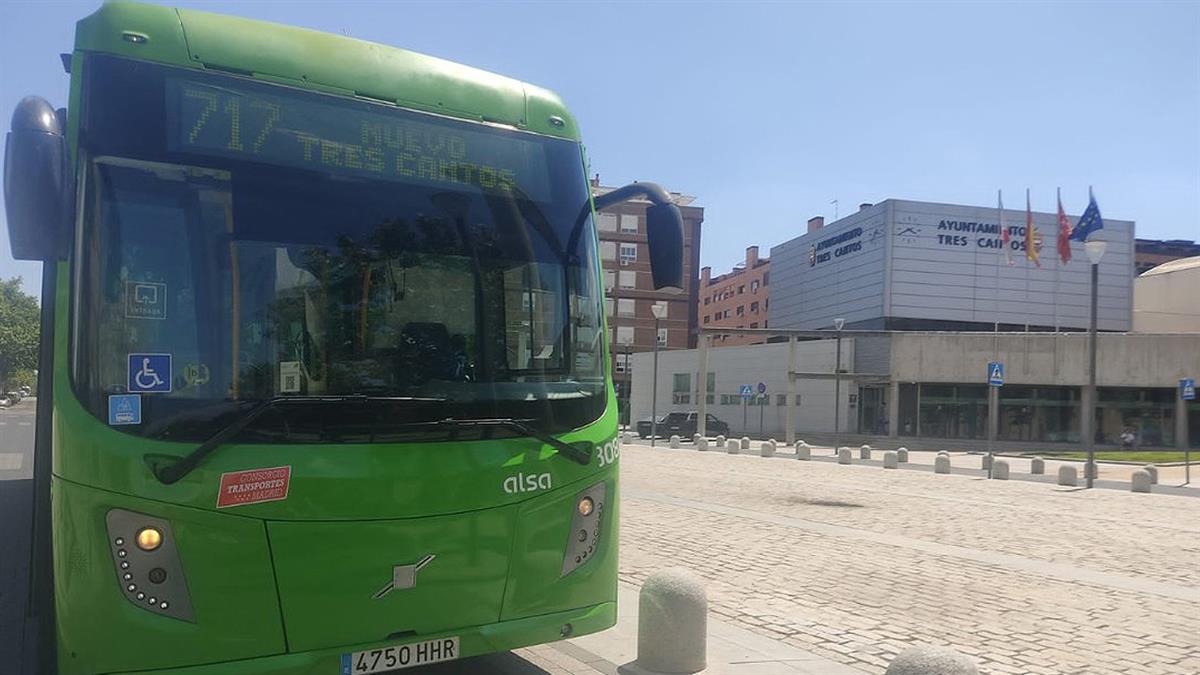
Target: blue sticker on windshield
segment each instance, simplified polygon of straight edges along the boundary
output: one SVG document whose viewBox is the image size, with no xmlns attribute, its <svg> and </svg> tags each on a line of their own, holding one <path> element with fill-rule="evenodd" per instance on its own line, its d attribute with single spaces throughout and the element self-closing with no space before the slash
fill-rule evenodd
<svg viewBox="0 0 1200 675">
<path fill-rule="evenodd" d="M 110 395 L 108 401 L 108 424 L 113 425 L 135 425 L 141 423 L 141 396 L 136 394 L 125 394 L 123 395 Z"/>
<path fill-rule="evenodd" d="M 172 391 L 172 354 L 128 354 L 128 388 L 131 392 L 154 393 L 168 393 Z"/>
</svg>

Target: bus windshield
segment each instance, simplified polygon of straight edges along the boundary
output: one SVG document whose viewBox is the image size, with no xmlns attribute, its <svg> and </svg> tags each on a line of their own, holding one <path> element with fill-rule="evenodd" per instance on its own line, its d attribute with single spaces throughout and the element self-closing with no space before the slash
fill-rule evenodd
<svg viewBox="0 0 1200 675">
<path fill-rule="evenodd" d="M 237 413 L 237 403 L 290 395 L 331 401 L 328 412 L 289 405 L 248 429 L 248 437 L 292 442 L 379 438 L 381 428 L 449 417 L 509 417 L 532 420 L 539 428 L 562 431 L 594 421 L 604 409 L 605 382 L 597 262 L 580 149 L 574 142 L 217 76 L 200 76 L 118 59 L 94 57 L 87 72 L 90 95 L 82 143 L 86 158 L 84 224 L 75 255 L 79 291 L 74 322 L 74 385 L 91 412 L 124 430 L 181 440 L 201 440 L 226 421 L 219 412 Z M 138 421 L 111 416 L 109 397 L 140 393 Z M 349 394 L 386 403 L 358 414 L 331 404 Z"/>
</svg>

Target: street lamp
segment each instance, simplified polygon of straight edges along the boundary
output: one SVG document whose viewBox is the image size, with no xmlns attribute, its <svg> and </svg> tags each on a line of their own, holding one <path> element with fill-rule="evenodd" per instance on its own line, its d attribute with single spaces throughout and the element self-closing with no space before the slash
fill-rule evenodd
<svg viewBox="0 0 1200 675">
<path fill-rule="evenodd" d="M 833 322 L 836 332 L 835 380 L 835 441 L 833 451 L 836 456 L 840 445 L 840 367 L 841 345 L 841 332 L 845 322 L 845 318 L 835 318 Z"/>
<path fill-rule="evenodd" d="M 651 305 L 651 311 L 654 317 L 654 334 L 652 390 L 651 447 L 655 446 L 657 431 L 657 397 L 659 330 L 659 323 L 661 319 L 665 318 L 667 311 L 667 305 L 656 303 Z"/>
<path fill-rule="evenodd" d="M 1081 418 L 1081 426 L 1086 429 L 1085 447 L 1087 451 L 1087 463 L 1085 467 L 1086 483 L 1087 488 L 1092 488 L 1096 471 L 1095 460 L 1095 410 L 1097 401 L 1096 382 L 1098 285 L 1098 265 L 1106 250 L 1106 242 L 1101 240 L 1091 240 L 1084 243 L 1085 251 L 1091 265 L 1091 302 L 1089 326 L 1089 359 L 1087 401 L 1087 406 Z"/>
</svg>

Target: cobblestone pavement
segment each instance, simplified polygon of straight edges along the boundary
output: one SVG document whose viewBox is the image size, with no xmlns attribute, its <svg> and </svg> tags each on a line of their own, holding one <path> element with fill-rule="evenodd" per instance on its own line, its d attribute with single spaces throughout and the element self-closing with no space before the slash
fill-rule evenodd
<svg viewBox="0 0 1200 675">
<path fill-rule="evenodd" d="M 690 567 L 707 581 L 711 611 L 729 620 L 870 673 L 881 673 L 894 655 L 913 642 L 944 644 L 978 657 L 984 672 L 1001 674 L 1200 673 L 1200 500 L 1186 497 L 1066 488 L 1041 483 L 989 481 L 971 477 L 773 458 L 626 445 L 622 449 L 621 576 L 639 585 L 651 571 L 670 565 Z"/>
</svg>

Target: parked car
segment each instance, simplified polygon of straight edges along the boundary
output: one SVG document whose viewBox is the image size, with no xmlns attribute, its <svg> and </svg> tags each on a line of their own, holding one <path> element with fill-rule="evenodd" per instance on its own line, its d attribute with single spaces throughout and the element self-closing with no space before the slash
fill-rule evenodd
<svg viewBox="0 0 1200 675">
<path fill-rule="evenodd" d="M 678 435 L 682 437 L 689 438 L 697 432 L 697 412 L 671 412 L 659 418 L 657 431 L 659 436 L 665 436 Z M 729 435 L 729 425 L 711 414 L 706 414 L 706 434 L 711 435 Z M 650 438 L 652 431 L 652 424 L 650 419 L 639 420 L 636 428 L 638 435 L 642 438 Z"/>
<path fill-rule="evenodd" d="M 0 408 L 6 408 L 12 406 L 12 400 L 6 395 L 0 395 Z"/>
<path fill-rule="evenodd" d="M 32 389 L 29 385 L 25 385 L 19 388 L 24 398 L 25 397 L 29 397 L 32 393 Z"/>
<path fill-rule="evenodd" d="M 5 394 L 11 401 L 11 404 L 15 405 L 21 401 L 23 397 L 20 391 L 10 391 Z"/>
</svg>

